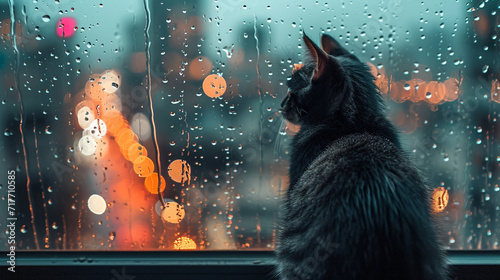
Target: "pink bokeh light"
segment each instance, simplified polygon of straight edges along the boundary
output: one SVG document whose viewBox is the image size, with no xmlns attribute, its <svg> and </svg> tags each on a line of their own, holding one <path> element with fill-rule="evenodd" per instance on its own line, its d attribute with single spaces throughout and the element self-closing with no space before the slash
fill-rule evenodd
<svg viewBox="0 0 500 280">
<path fill-rule="evenodd" d="M 60 18 L 57 22 L 56 31 L 57 36 L 61 37 L 62 38 L 68 38 L 72 37 L 75 33 L 76 29 L 76 25 L 77 23 L 75 19 L 71 17 L 62 17 L 64 18 Z"/>
</svg>

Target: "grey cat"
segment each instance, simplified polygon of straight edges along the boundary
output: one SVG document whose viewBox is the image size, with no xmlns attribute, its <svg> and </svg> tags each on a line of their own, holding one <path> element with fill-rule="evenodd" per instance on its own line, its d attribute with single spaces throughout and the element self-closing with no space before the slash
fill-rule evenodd
<svg viewBox="0 0 500 280">
<path fill-rule="evenodd" d="M 290 184 L 284 202 L 276 252 L 278 264 L 277 273 L 281 279 L 360 279 L 364 280 L 375 279 L 447 279 L 446 259 L 437 239 L 437 232 L 430 208 L 430 194 L 421 176 L 401 147 L 396 130 L 384 115 L 382 98 L 375 85 L 368 66 L 346 50 L 329 35 L 322 35 L 320 48 L 304 35 L 307 58 L 302 68 L 294 72 L 288 82 L 289 92 L 282 104 L 282 114 L 289 122 L 300 125 L 300 130 L 293 139 L 290 163 Z"/>
</svg>

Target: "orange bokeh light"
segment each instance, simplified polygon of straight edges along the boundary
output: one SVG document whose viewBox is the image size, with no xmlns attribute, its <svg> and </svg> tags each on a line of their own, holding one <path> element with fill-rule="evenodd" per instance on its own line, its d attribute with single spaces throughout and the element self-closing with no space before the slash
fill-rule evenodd
<svg viewBox="0 0 500 280">
<path fill-rule="evenodd" d="M 147 156 L 147 149 L 139 143 L 136 142 L 129 146 L 127 150 L 128 158 L 131 162 L 133 162 L 140 156 Z"/>
<path fill-rule="evenodd" d="M 168 173 L 172 180 L 178 183 L 182 183 L 190 180 L 191 171 L 190 166 L 185 160 L 178 160 L 180 159 L 172 161 L 168 167 Z"/>
<path fill-rule="evenodd" d="M 439 187 L 434 190 L 434 191 L 432 195 L 432 209 L 435 213 L 439 213 L 443 211 L 446 207 L 448 203 L 449 199 L 449 195 L 447 190 L 443 187 Z"/>
<path fill-rule="evenodd" d="M 294 73 L 299 70 L 303 67 L 303 64 L 293 64 L 292 73 Z"/>
<path fill-rule="evenodd" d="M 500 103 L 500 82 L 496 79 L 492 81 L 491 94 L 491 100 L 496 101 L 494 102 Z"/>
<path fill-rule="evenodd" d="M 184 207 L 175 202 L 171 201 L 170 202 L 166 202 L 164 207 L 162 208 L 161 212 L 161 216 L 162 220 L 167 222 L 170 223 L 177 224 L 181 222 L 184 218 L 185 216 L 185 212 Z"/>
<path fill-rule="evenodd" d="M 454 78 L 450 78 L 444 82 L 445 90 L 446 88 L 446 93 L 444 97 L 444 100 L 449 102 L 453 101 L 457 99 L 460 92 L 459 87 L 459 82 L 458 80 Z"/>
<path fill-rule="evenodd" d="M 187 237 L 178 237 L 174 242 L 174 244 L 173 249 L 178 250 L 193 250 L 197 249 L 197 245 L 196 244 L 191 238 Z"/>
<path fill-rule="evenodd" d="M 158 173 L 154 172 L 147 176 L 144 183 L 144 184 L 146 188 L 150 193 L 154 194 L 158 194 Z M 161 176 L 160 192 L 162 192 L 164 191 L 166 186 L 166 182 L 163 176 Z"/>
<path fill-rule="evenodd" d="M 147 177 L 153 173 L 154 169 L 154 164 L 152 160 L 145 156 L 140 156 L 136 158 L 136 159 L 133 163 L 133 168 L 135 173 L 139 175 L 141 177 Z"/>
<path fill-rule="evenodd" d="M 208 96 L 212 98 L 215 98 L 221 96 L 225 93 L 227 85 L 225 79 L 217 74 L 211 74 L 205 78 L 202 85 L 204 93 Z"/>
<path fill-rule="evenodd" d="M 118 131 L 118 134 L 116 138 L 116 141 L 118 144 L 122 149 L 127 148 L 128 150 L 128 148 L 132 143 L 128 142 L 131 140 L 138 142 L 138 138 L 136 134 L 131 130 L 129 126 L 127 126 Z"/>
<path fill-rule="evenodd" d="M 437 104 L 441 102 L 445 96 L 446 92 L 446 88 L 444 84 L 440 82 L 434 81 L 430 81 L 427 86 L 426 101 L 432 104 Z"/>
</svg>

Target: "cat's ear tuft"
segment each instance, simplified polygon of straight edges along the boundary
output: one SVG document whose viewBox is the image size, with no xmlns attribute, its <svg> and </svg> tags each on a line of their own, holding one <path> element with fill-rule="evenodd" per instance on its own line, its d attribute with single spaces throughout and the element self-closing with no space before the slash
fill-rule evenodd
<svg viewBox="0 0 500 280">
<path fill-rule="evenodd" d="M 357 58 L 344 48 L 341 45 L 341 44 L 332 37 L 326 34 L 323 34 L 321 40 L 321 45 L 323 50 L 330 55 L 335 56 L 348 56 L 356 59 L 357 61 Z"/>
<path fill-rule="evenodd" d="M 325 70 L 327 63 L 329 59 L 329 55 L 320 48 L 313 42 L 312 42 L 308 36 L 304 34 L 303 39 L 307 47 L 308 52 L 312 61 L 315 65 L 316 66 L 314 72 L 312 79 L 314 80 L 317 79 L 322 76 L 322 75 Z"/>
</svg>

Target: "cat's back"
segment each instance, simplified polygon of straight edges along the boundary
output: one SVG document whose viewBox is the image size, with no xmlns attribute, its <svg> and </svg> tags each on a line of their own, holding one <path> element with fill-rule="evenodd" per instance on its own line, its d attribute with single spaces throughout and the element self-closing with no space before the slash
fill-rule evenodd
<svg viewBox="0 0 500 280">
<path fill-rule="evenodd" d="M 313 161 L 287 195 L 285 206 L 284 229 L 280 237 L 281 243 L 278 247 L 278 257 L 286 260 L 284 264 L 290 266 L 298 279 L 444 279 L 443 259 L 436 238 L 428 207 L 428 195 L 427 190 L 417 170 L 400 149 L 386 138 L 367 134 L 352 134 L 336 140 Z"/>
</svg>

